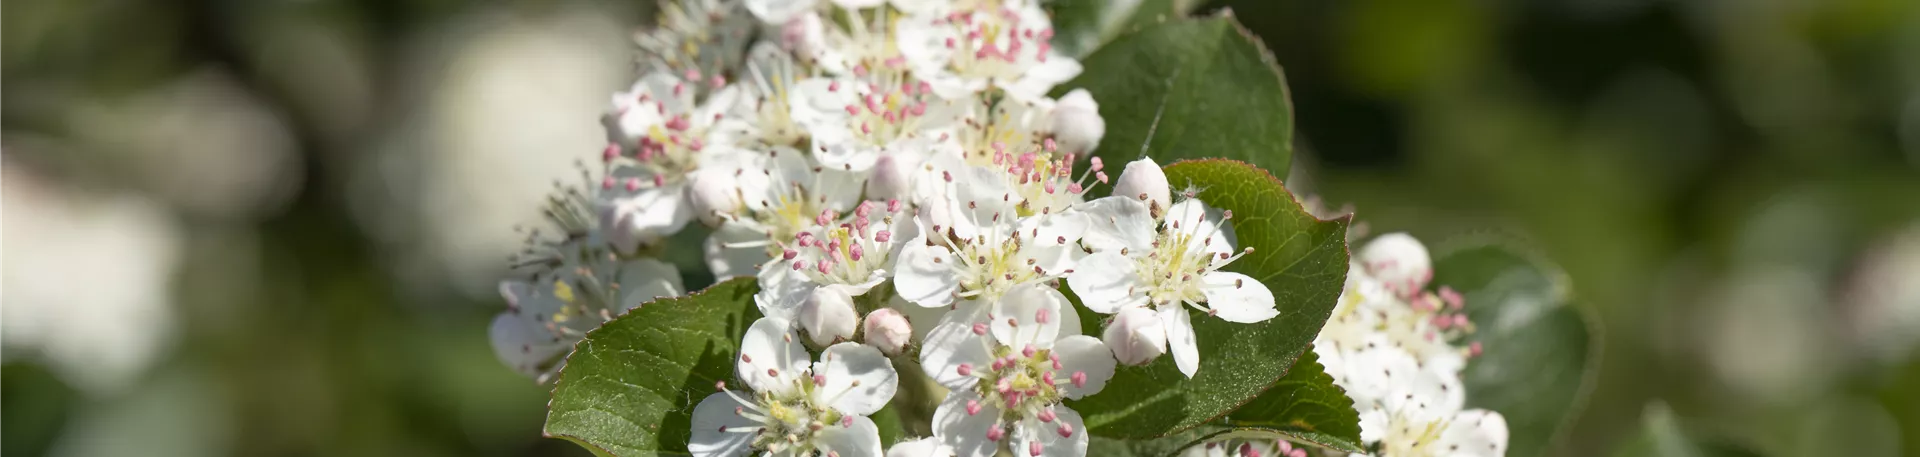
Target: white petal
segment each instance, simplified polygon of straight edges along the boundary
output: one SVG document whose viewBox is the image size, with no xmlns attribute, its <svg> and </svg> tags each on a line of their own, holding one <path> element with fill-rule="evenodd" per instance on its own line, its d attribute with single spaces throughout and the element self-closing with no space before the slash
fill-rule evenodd
<svg viewBox="0 0 1920 457">
<path fill-rule="evenodd" d="M 1244 274 L 1222 271 L 1217 271 L 1201 276 L 1204 286 L 1203 291 L 1207 299 L 1207 305 L 1217 317 L 1230 322 L 1243 323 L 1256 323 L 1265 321 L 1278 315 L 1274 297 L 1269 289 L 1262 283 Z"/>
<path fill-rule="evenodd" d="M 756 276 L 759 268 L 770 260 L 767 248 L 761 246 L 730 248 L 725 244 L 766 241 L 766 235 L 745 223 L 734 221 L 728 221 L 710 234 L 703 245 L 706 264 L 719 282 L 735 277 Z M 768 265 L 773 268 L 781 265 Z"/>
<path fill-rule="evenodd" d="M 642 258 L 622 263 L 618 278 L 620 300 L 622 311 L 635 308 L 659 298 L 684 295 L 685 289 L 679 272 L 673 265 L 649 258 Z"/>
<path fill-rule="evenodd" d="M 1385 438 L 1391 426 L 1389 413 L 1381 409 L 1357 406 L 1360 412 L 1359 416 L 1361 429 L 1360 439 L 1364 442 L 1378 442 Z"/>
<path fill-rule="evenodd" d="M 570 344 L 556 336 L 543 325 L 533 320 L 532 316 L 509 310 L 496 316 L 489 327 L 489 337 L 496 355 L 502 363 L 527 376 L 536 377 L 546 373 L 554 360 L 570 349 Z"/>
<path fill-rule="evenodd" d="M 684 185 L 672 185 L 665 187 L 644 189 L 631 195 L 614 197 L 600 203 L 599 210 L 602 225 L 615 245 L 623 251 L 631 252 L 640 245 L 677 232 L 692 220 L 693 213 L 684 198 Z"/>
<path fill-rule="evenodd" d="M 1081 300 L 1083 305 L 1097 313 L 1112 314 L 1123 307 L 1145 305 L 1148 299 L 1143 282 L 1136 272 L 1137 262 L 1114 251 L 1096 253 L 1082 259 L 1071 274 L 1066 277 L 1069 287 Z"/>
<path fill-rule="evenodd" d="M 1411 355 L 1399 348 L 1390 346 L 1383 335 L 1377 338 L 1369 338 L 1369 344 L 1351 353 L 1345 360 L 1346 383 L 1342 386 L 1358 406 L 1372 407 L 1406 394 L 1404 386 L 1409 386 L 1419 378 L 1419 362 Z"/>
<path fill-rule="evenodd" d="M 980 400 L 977 394 L 969 390 L 957 390 L 949 393 L 935 411 L 932 424 L 935 437 L 944 445 L 952 448 L 958 457 L 992 457 L 1000 443 L 987 439 L 988 431 L 997 426 L 1001 410 L 994 402 Z M 972 415 L 967 412 L 968 401 L 978 402 L 979 410 Z"/>
<path fill-rule="evenodd" d="M 1057 291 L 1039 284 L 1026 284 L 1012 287 L 995 305 L 990 325 L 992 336 L 1003 345 L 1018 350 L 1030 345 L 1036 348 L 1043 349 L 1050 347 L 1058 335 L 1060 323 L 1059 315 L 1063 309 L 1071 310 L 1065 297 Z"/>
<path fill-rule="evenodd" d="M 936 74 L 952 76 L 944 70 L 955 51 L 945 45 L 949 38 L 960 39 L 955 28 L 942 22 L 939 16 L 908 16 L 896 23 L 896 43 L 901 54 L 922 78 L 932 83 Z"/>
<path fill-rule="evenodd" d="M 756 293 L 754 297 L 757 306 L 764 316 L 788 320 L 796 320 L 800 308 L 816 286 L 803 274 L 793 271 L 787 264 L 775 264 L 761 270 L 757 276 L 761 290 Z"/>
<path fill-rule="evenodd" d="M 943 307 L 951 304 L 959 285 L 958 278 L 953 269 L 956 261 L 950 251 L 943 247 L 928 245 L 924 235 L 905 242 L 896 264 L 895 281 L 896 293 L 912 302 L 923 307 Z"/>
<path fill-rule="evenodd" d="M 920 439 L 897 443 L 887 451 L 886 457 L 949 457 L 953 455 L 953 451 L 940 443 L 937 438 L 929 437 Z"/>
<path fill-rule="evenodd" d="M 816 375 L 824 376 L 825 384 L 815 389 L 815 395 L 821 400 L 830 401 L 829 406 L 843 413 L 867 416 L 882 408 L 894 395 L 898 385 L 898 376 L 890 360 L 875 348 L 857 343 L 840 343 L 827 348 L 821 355 L 822 361 L 815 366 Z"/>
<path fill-rule="evenodd" d="M 842 427 L 837 424 L 830 425 L 816 433 L 814 441 L 823 455 L 836 455 L 840 457 L 882 457 L 881 444 L 877 426 L 866 416 L 853 416 L 848 427 Z"/>
<path fill-rule="evenodd" d="M 736 375 L 757 392 L 789 392 L 796 387 L 792 382 L 808 365 L 810 356 L 792 330 L 789 322 L 775 318 L 761 318 L 753 323 L 744 335 L 740 348 L 740 355 L 736 360 Z"/>
<path fill-rule="evenodd" d="M 1097 252 L 1128 249 L 1131 255 L 1144 256 L 1150 251 L 1155 235 L 1156 224 L 1147 206 L 1136 199 L 1116 196 L 1097 199 L 1076 207 L 1088 220 L 1089 225 L 1082 238 L 1082 243 Z"/>
<path fill-rule="evenodd" d="M 843 8 L 850 9 L 861 9 L 870 8 L 886 4 L 886 0 L 834 0 L 834 3 Z"/>
<path fill-rule="evenodd" d="M 1080 457 L 1086 455 L 1089 438 L 1084 429 L 1084 421 L 1075 411 L 1062 404 L 1051 406 L 1057 418 L 1050 424 L 1031 418 L 1024 421 L 1012 448 L 1017 456 L 1030 456 L 1035 442 L 1039 443 L 1040 457 Z M 1060 430 L 1067 430 L 1068 436 L 1061 436 Z"/>
<path fill-rule="evenodd" d="M 1438 449 L 1447 450 L 1451 456 L 1496 457 L 1504 455 L 1509 437 L 1509 431 L 1503 416 L 1496 412 L 1476 409 L 1463 412 L 1453 417 L 1435 444 Z"/>
<path fill-rule="evenodd" d="M 1067 398 L 1077 399 L 1100 392 L 1114 373 L 1116 362 L 1109 349 L 1099 340 L 1089 336 L 1073 335 L 1058 340 L 1052 350 L 1059 358 L 1061 368 L 1055 371 L 1056 381 L 1071 380 L 1076 373 L 1084 373 L 1085 383 L 1079 387 L 1069 382 L 1060 385 Z"/>
<path fill-rule="evenodd" d="M 1191 379 L 1197 371 L 1199 363 L 1199 354 L 1194 332 L 1186 306 L 1171 305 L 1161 307 L 1158 311 L 1167 332 L 1169 348 L 1180 371 Z"/>
<path fill-rule="evenodd" d="M 762 21 L 769 24 L 784 24 L 800 13 L 813 8 L 815 0 L 745 0 L 745 5 L 749 12 Z"/>
<path fill-rule="evenodd" d="M 761 424 L 737 415 L 736 408 L 752 408 L 739 402 L 726 393 L 715 393 L 708 396 L 694 407 L 691 422 L 691 436 L 688 443 L 688 452 L 697 457 L 727 457 L 748 455 L 752 450 L 752 441 L 756 434 L 750 431 L 727 431 L 722 429 L 759 428 Z M 751 395 L 737 392 L 744 397 Z"/>
<path fill-rule="evenodd" d="M 943 386 L 956 390 L 969 389 L 978 381 L 973 375 L 960 375 L 959 368 L 964 365 L 972 369 L 989 366 L 992 362 L 992 357 L 987 350 L 983 335 L 975 335 L 970 324 L 955 322 L 939 324 L 928 333 L 921 349 L 920 362 L 927 375 Z"/>
<path fill-rule="evenodd" d="M 1061 213 L 1037 215 L 1021 218 L 1018 231 L 1029 236 L 1037 243 L 1043 245 L 1052 245 L 1073 244 L 1079 241 L 1088 228 L 1089 222 L 1084 214 L 1077 212 L 1065 212 Z"/>
</svg>

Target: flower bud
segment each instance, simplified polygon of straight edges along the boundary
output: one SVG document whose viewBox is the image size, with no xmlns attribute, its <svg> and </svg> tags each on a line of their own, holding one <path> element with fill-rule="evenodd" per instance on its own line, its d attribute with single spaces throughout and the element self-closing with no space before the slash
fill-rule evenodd
<svg viewBox="0 0 1920 457">
<path fill-rule="evenodd" d="M 1135 198 L 1145 195 L 1149 206 L 1154 209 L 1156 215 L 1170 208 L 1172 203 L 1170 185 L 1162 169 L 1150 158 L 1143 158 L 1127 164 L 1113 188 L 1112 195 Z"/>
<path fill-rule="evenodd" d="M 910 176 L 911 170 L 890 154 L 881 154 L 874 163 L 872 174 L 867 182 L 866 187 L 868 198 L 877 200 L 898 199 L 910 199 Z"/>
<path fill-rule="evenodd" d="M 690 177 L 689 188 L 689 202 L 696 216 L 705 224 L 718 227 L 724 220 L 724 215 L 738 214 L 743 207 L 739 191 L 733 180 L 716 173 L 697 173 Z"/>
<path fill-rule="evenodd" d="M 1146 307 L 1126 307 L 1119 311 L 1103 333 L 1103 341 L 1109 348 L 1120 363 L 1128 365 L 1144 365 L 1165 353 L 1167 349 L 1167 339 L 1164 326 L 1157 313 Z"/>
<path fill-rule="evenodd" d="M 1052 132 L 1061 152 L 1072 154 L 1084 154 L 1096 147 L 1105 133 L 1105 123 L 1098 110 L 1098 105 L 1085 89 L 1075 89 L 1058 100 L 1052 115 Z"/>
<path fill-rule="evenodd" d="M 897 355 L 908 343 L 912 335 L 912 327 L 907 318 L 898 311 L 891 308 L 880 308 L 868 314 L 865 319 L 864 326 L 864 335 L 865 343 L 878 349 L 883 353 L 889 355 Z"/>
<path fill-rule="evenodd" d="M 859 320 L 851 296 L 841 289 L 834 287 L 818 287 L 813 290 L 800 310 L 798 321 L 814 343 L 820 346 L 831 345 L 837 341 L 848 340 L 852 338 L 859 324 Z"/>
<path fill-rule="evenodd" d="M 803 56 L 813 56 L 822 51 L 825 46 L 824 31 L 822 20 L 816 12 L 802 12 L 795 15 L 781 26 L 781 47 Z"/>
<path fill-rule="evenodd" d="M 1432 276 L 1432 267 L 1428 251 L 1420 241 L 1405 233 L 1389 233 L 1377 237 L 1362 248 L 1358 254 L 1359 263 L 1370 275 L 1384 283 L 1391 290 L 1403 297 L 1417 293 L 1423 289 Z"/>
</svg>

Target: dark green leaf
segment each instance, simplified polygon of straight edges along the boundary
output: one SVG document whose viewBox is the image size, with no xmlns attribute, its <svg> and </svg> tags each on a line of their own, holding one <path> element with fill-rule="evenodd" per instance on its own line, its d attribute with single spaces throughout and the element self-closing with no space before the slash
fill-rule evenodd
<svg viewBox="0 0 1920 457">
<path fill-rule="evenodd" d="M 1274 293 L 1280 316 L 1259 324 L 1235 324 L 1201 314 L 1193 317 L 1201 356 L 1199 373 L 1190 380 L 1180 373 L 1169 355 L 1143 367 L 1122 366 L 1102 392 L 1070 405 L 1083 415 L 1092 434 L 1115 438 L 1155 438 L 1192 428 L 1239 408 L 1276 384 L 1313 340 L 1335 306 L 1344 282 L 1348 259 L 1344 238 L 1348 219 L 1322 221 L 1306 213 L 1279 181 L 1263 170 L 1232 160 L 1213 159 L 1177 163 L 1164 168 L 1174 187 L 1197 186 L 1197 196 L 1208 204 L 1234 212 L 1231 222 L 1240 245 L 1256 249 L 1226 268 L 1256 278 Z"/>
<path fill-rule="evenodd" d="M 1281 381 L 1251 402 L 1229 414 L 1219 423 L 1249 433 L 1270 434 L 1269 438 L 1276 438 L 1348 452 L 1361 453 L 1359 418 L 1351 400 L 1341 388 L 1333 384 L 1333 378 L 1326 374 L 1315 353 L 1310 350 L 1303 353 Z"/>
<path fill-rule="evenodd" d="M 1087 456 L 1137 457 L 1170 457 L 1178 455 L 1181 451 L 1193 445 L 1199 444 L 1225 431 L 1219 427 L 1201 426 L 1164 437 L 1147 439 L 1126 439 L 1091 436 Z"/>
<path fill-rule="evenodd" d="M 1752 450 L 1720 440 L 1707 439 L 1695 433 L 1690 433 L 1668 406 L 1663 403 L 1655 403 L 1648 406 L 1643 415 L 1640 434 L 1614 450 L 1611 455 L 1622 457 L 1756 457 L 1760 455 Z"/>
<path fill-rule="evenodd" d="M 568 439 L 604 455 L 653 455 L 661 453 L 683 454 L 690 434 L 692 407 L 714 390 L 715 382 L 733 380 L 733 361 L 741 333 L 760 315 L 751 297 L 758 290 L 755 278 L 740 278 L 723 282 L 687 297 L 664 299 L 641 306 L 589 333 L 575 348 L 556 384 L 545 429 L 547 436 Z"/>
<path fill-rule="evenodd" d="M 1095 154 L 1114 167 L 1141 157 L 1143 153 L 1164 164 L 1180 159 L 1219 157 L 1245 161 L 1285 177 L 1290 164 L 1292 123 L 1289 95 L 1280 69 L 1264 46 L 1228 14 L 1204 19 L 1170 20 L 1117 38 L 1086 58 L 1082 75 L 1056 89 L 1058 95 L 1078 87 L 1088 90 L 1099 104 L 1107 131 Z"/>
<path fill-rule="evenodd" d="M 1052 14 L 1055 35 L 1051 42 L 1053 47 L 1066 55 L 1078 58 L 1083 57 L 1105 43 L 1123 34 L 1154 25 L 1167 20 L 1179 20 L 1199 4 L 1196 0 L 1050 0 L 1044 5 Z"/>
<path fill-rule="evenodd" d="M 1546 454 L 1573 416 L 1581 409 L 1592 386 L 1591 372 L 1599 360 L 1585 311 L 1572 304 L 1564 276 L 1536 258 L 1504 244 L 1488 243 L 1463 247 L 1436 255 L 1433 284 L 1449 286 L 1465 295 L 1468 314 L 1478 328 L 1472 339 L 1481 343 L 1485 353 L 1469 362 L 1462 376 L 1468 390 L 1467 406 L 1501 412 L 1510 430 L 1509 455 L 1519 457 Z"/>
</svg>

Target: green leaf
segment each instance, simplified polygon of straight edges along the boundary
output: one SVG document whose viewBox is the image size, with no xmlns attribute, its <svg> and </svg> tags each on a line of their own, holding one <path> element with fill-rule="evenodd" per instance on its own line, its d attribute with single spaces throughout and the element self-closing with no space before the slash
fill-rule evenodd
<svg viewBox="0 0 1920 457">
<path fill-rule="evenodd" d="M 1315 353 L 1310 350 L 1303 353 L 1284 377 L 1270 389 L 1246 405 L 1236 410 L 1221 420 L 1219 424 L 1233 427 L 1247 436 L 1260 436 L 1316 445 L 1330 449 L 1353 453 L 1366 452 L 1361 447 L 1359 418 L 1351 400 L 1324 370 Z"/>
<path fill-rule="evenodd" d="M 1706 439 L 1689 431 L 1665 403 L 1653 403 L 1648 405 L 1643 414 L 1640 434 L 1614 450 L 1610 455 L 1622 457 L 1755 457 L 1761 455 L 1751 450 L 1725 441 Z"/>
<path fill-rule="evenodd" d="M 1220 427 L 1202 426 L 1164 437 L 1148 439 L 1126 439 L 1091 436 L 1087 456 L 1118 457 L 1173 457 L 1189 447 L 1202 443 L 1223 432 Z"/>
<path fill-rule="evenodd" d="M 1275 385 L 1307 348 L 1329 316 L 1343 287 L 1348 259 L 1344 236 L 1349 219 L 1322 221 L 1308 214 L 1273 176 L 1247 164 L 1231 160 L 1213 159 L 1177 163 L 1164 168 L 1174 187 L 1197 186 L 1197 196 L 1210 205 L 1234 212 L 1231 224 L 1240 245 L 1256 249 L 1225 268 L 1257 279 L 1274 293 L 1280 316 L 1258 324 L 1235 324 L 1201 314 L 1193 317 L 1201 358 L 1197 375 L 1189 380 L 1177 368 L 1169 355 L 1145 366 L 1122 366 L 1102 392 L 1069 405 L 1082 414 L 1092 434 L 1114 438 L 1151 438 L 1165 436 L 1208 422 L 1240 407 Z"/>
<path fill-rule="evenodd" d="M 1194 0 L 1052 0 L 1044 6 L 1051 12 L 1055 34 L 1051 42 L 1052 46 L 1061 53 L 1077 58 L 1083 57 L 1107 42 L 1121 35 L 1168 20 L 1179 20 L 1201 3 Z"/>
<path fill-rule="evenodd" d="M 1056 89 L 1056 96 L 1078 87 L 1088 90 L 1099 105 L 1107 132 L 1095 153 L 1111 166 L 1116 167 L 1146 155 L 1165 165 L 1177 159 L 1224 158 L 1245 161 L 1283 177 L 1288 173 L 1291 155 L 1292 117 L 1289 95 L 1280 68 L 1263 45 L 1228 14 L 1209 18 L 1167 21 L 1118 38 L 1084 59 L 1082 75 Z"/>
<path fill-rule="evenodd" d="M 667 453 L 684 455 L 691 428 L 692 407 L 714 390 L 715 382 L 732 380 L 739 335 L 760 315 L 751 297 L 758 290 L 755 278 L 731 279 L 689 296 L 654 301 L 614 319 L 588 334 L 576 347 L 556 383 L 544 432 L 547 436 L 568 439 L 603 455 L 631 456 Z"/>
<path fill-rule="evenodd" d="M 1473 244 L 1436 255 L 1433 284 L 1453 287 L 1465 296 L 1468 314 L 1478 328 L 1471 338 L 1483 344 L 1484 354 L 1471 360 L 1462 375 L 1468 394 L 1467 407 L 1495 410 L 1506 418 L 1510 434 L 1508 455 L 1517 457 L 1547 454 L 1573 417 L 1582 409 L 1593 386 L 1592 373 L 1598 362 L 1598 347 L 1585 312 L 1572 303 L 1564 275 L 1525 251 L 1498 242 Z"/>
</svg>

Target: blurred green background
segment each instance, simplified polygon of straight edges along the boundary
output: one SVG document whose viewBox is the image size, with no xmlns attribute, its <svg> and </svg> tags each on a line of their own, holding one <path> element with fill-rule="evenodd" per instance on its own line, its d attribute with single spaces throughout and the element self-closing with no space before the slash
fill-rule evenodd
<svg viewBox="0 0 1920 457">
<path fill-rule="evenodd" d="M 611 92 L 632 80 L 630 34 L 647 16 L 649 1 L 8 0 L 0 4 L 4 236 L 4 368 L 0 368 L 0 452 L 19 456 L 386 455 L 581 455 L 568 443 L 538 438 L 545 391 L 494 361 L 485 324 L 502 305 L 492 287 L 544 193 L 604 142 L 597 117 Z M 1289 186 L 1335 205 L 1352 204 L 1371 232 L 1410 231 L 1442 250 L 1452 239 L 1522 237 L 1560 264 L 1601 327 L 1603 359 L 1594 394 L 1561 442 L 1561 455 L 1636 455 L 1674 426 L 1718 446 L 1767 456 L 1920 456 L 1920 152 L 1920 2 L 1906 0 L 1229 0 L 1202 5 L 1202 11 L 1231 7 L 1285 67 L 1295 103 L 1299 155 Z"/>
</svg>

